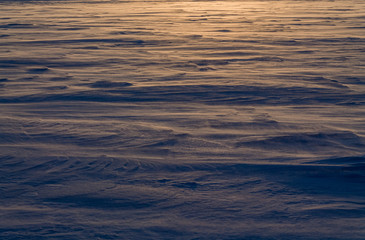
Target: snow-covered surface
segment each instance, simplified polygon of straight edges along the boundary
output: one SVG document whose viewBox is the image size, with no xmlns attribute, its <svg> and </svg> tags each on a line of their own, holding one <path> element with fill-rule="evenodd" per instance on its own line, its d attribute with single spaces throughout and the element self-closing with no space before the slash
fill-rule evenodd
<svg viewBox="0 0 365 240">
<path fill-rule="evenodd" d="M 0 1 L 0 239 L 286 239 L 365 239 L 365 4 L 364 0 L 305 1 L 22 1 Z"/>
</svg>

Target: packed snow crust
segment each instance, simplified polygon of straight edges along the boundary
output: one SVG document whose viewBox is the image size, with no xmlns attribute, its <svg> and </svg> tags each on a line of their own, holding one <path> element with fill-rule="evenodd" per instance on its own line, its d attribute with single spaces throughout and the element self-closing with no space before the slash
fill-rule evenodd
<svg viewBox="0 0 365 240">
<path fill-rule="evenodd" d="M 308 1 L 301 0 L 255 1 L 174 1 L 34 1 L 0 1 L 0 240 L 35 239 L 258 239 L 365 239 L 365 4 L 364 0 Z"/>
</svg>

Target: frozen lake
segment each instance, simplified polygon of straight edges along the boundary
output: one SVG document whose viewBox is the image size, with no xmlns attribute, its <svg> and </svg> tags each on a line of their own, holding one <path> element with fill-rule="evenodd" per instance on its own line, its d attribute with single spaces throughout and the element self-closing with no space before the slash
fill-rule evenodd
<svg viewBox="0 0 365 240">
<path fill-rule="evenodd" d="M 277 1 L 57 1 L 0 1 L 0 238 L 5 240 L 16 239 L 240 239 L 334 239 L 365 239 L 365 4 L 364 0 L 308 1 L 299 0 Z"/>
</svg>

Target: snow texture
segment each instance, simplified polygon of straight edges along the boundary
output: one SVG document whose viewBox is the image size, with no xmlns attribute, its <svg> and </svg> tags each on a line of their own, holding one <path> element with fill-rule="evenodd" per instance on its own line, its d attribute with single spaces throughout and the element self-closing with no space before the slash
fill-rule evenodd
<svg viewBox="0 0 365 240">
<path fill-rule="evenodd" d="M 71 240 L 102 239 L 248 239 L 263 240 L 300 239 L 365 240 L 365 4 L 362 0 L 311 1 L 301 0 L 246 0 L 187 1 L 183 0 L 155 1 L 72 1 L 0 0 L 0 240 L 63 239 Z"/>
</svg>

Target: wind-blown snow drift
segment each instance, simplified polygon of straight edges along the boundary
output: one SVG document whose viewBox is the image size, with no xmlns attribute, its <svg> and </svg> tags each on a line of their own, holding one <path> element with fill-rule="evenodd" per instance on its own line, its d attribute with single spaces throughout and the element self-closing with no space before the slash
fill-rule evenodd
<svg viewBox="0 0 365 240">
<path fill-rule="evenodd" d="M 365 3 L 357 0 L 317 1 L 281 1 L 0 1 L 0 239 L 169 239 L 365 239 L 365 168 L 364 25 Z"/>
</svg>

